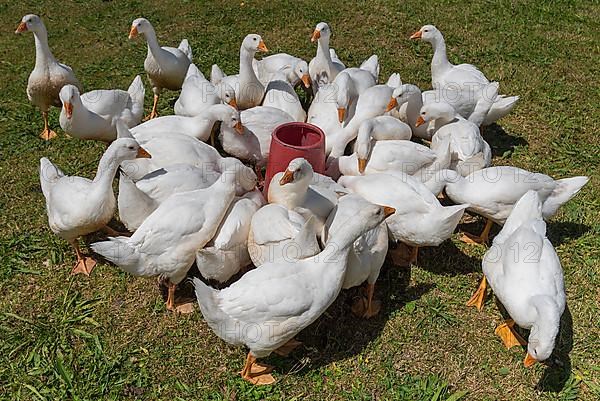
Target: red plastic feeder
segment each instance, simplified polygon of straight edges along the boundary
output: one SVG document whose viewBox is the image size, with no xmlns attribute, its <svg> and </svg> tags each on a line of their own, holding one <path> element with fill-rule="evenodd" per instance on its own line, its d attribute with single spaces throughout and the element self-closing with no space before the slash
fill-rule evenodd
<svg viewBox="0 0 600 401">
<path fill-rule="evenodd" d="M 290 161 L 296 158 L 302 157 L 308 161 L 312 166 L 315 172 L 323 174 L 325 171 L 325 136 L 322 130 L 318 127 L 309 123 L 297 122 L 283 123 L 275 129 L 272 134 L 264 187 L 264 195 L 267 196 L 268 192 L 268 187 L 273 176 L 279 172 L 285 171 Z"/>
</svg>

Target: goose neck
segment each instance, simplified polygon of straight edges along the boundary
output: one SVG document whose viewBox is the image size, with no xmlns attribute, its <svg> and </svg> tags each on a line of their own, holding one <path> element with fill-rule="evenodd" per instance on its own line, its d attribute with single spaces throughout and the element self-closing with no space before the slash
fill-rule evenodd
<svg viewBox="0 0 600 401">
<path fill-rule="evenodd" d="M 36 67 L 46 65 L 51 62 L 56 61 L 49 47 L 47 33 L 46 29 L 42 26 L 33 32 L 35 42 L 36 54 L 36 61 L 35 63 Z"/>
</svg>

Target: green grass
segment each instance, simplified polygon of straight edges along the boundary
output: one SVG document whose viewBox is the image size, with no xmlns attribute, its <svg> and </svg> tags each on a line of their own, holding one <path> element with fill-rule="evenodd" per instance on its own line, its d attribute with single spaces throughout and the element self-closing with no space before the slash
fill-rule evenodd
<svg viewBox="0 0 600 401">
<path fill-rule="evenodd" d="M 0 119 L 3 129 L 0 138 L 0 354 L 0 400 L 76 399 L 255 400 L 263 399 L 398 400 L 573 400 L 597 400 L 600 396 L 600 306 L 598 300 L 600 253 L 599 111 L 600 37 L 598 3 L 573 1 L 539 2 L 427 1 L 314 2 L 294 1 L 271 2 L 127 1 L 26 1 L 1 3 L 2 44 Z M 238 377 L 246 350 L 230 347 L 215 336 L 197 313 L 183 317 L 167 313 L 154 281 L 132 277 L 101 263 L 89 279 L 68 275 L 74 258 L 69 246 L 49 231 L 37 171 L 39 158 L 46 155 L 68 173 L 92 177 L 104 145 L 67 138 L 59 130 L 59 138 L 46 144 L 38 138 L 42 118 L 25 96 L 26 80 L 35 60 L 32 36 L 11 34 L 24 13 L 41 13 L 50 33 L 50 45 L 58 59 L 72 66 L 86 89 L 127 87 L 135 74 L 143 73 L 144 43 L 126 40 L 131 20 L 142 15 L 152 20 L 162 43 L 172 45 L 187 37 L 193 48 L 195 61 L 205 73 L 215 61 L 228 73 L 235 72 L 240 40 L 248 33 L 260 33 L 272 53 L 286 51 L 310 60 L 316 48 L 309 40 L 314 25 L 321 20 L 329 22 L 333 30 L 332 45 L 348 66 L 357 65 L 374 52 L 380 56 L 383 78 L 400 71 L 403 81 L 429 87 L 430 45 L 408 41 L 408 36 L 426 22 L 436 24 L 446 36 L 451 62 L 474 62 L 492 79 L 501 81 L 501 93 L 521 95 L 520 105 L 487 136 L 496 156 L 493 163 L 514 165 L 560 177 L 586 174 L 593 179 L 548 225 L 548 234 L 564 265 L 568 302 L 552 366 L 522 367 L 523 349 L 506 351 L 492 331 L 502 318 L 494 302 L 488 301 L 482 313 L 463 306 L 478 283 L 483 247 L 469 248 L 454 240 L 422 251 L 418 264 L 409 270 L 385 266 L 376 290 L 383 303 L 381 315 L 365 322 L 348 314 L 355 291 L 346 291 L 318 321 L 299 335 L 306 345 L 286 359 L 273 356 L 266 361 L 276 366 L 277 385 L 254 389 Z M 177 94 L 167 91 L 160 101 L 160 112 L 170 114 Z M 58 110 L 51 111 L 51 124 L 58 129 Z M 481 221 L 462 228 L 481 229 Z"/>
</svg>

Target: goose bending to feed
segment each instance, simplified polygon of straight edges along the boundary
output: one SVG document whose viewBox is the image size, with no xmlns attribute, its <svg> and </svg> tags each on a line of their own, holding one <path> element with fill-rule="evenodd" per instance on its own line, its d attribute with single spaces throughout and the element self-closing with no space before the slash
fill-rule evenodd
<svg viewBox="0 0 600 401">
<path fill-rule="evenodd" d="M 265 87 L 258 78 L 253 68 L 253 63 L 254 57 L 257 52 L 267 52 L 268 50 L 261 36 L 256 34 L 249 34 L 243 40 L 240 48 L 239 63 L 239 74 L 224 77 L 218 66 L 212 66 L 215 73 L 211 73 L 211 82 L 217 84 L 223 82 L 234 88 L 237 106 L 241 110 L 248 109 L 260 105 L 264 96 Z"/>
<path fill-rule="evenodd" d="M 77 87 L 73 85 L 65 85 L 60 92 L 60 99 L 63 105 L 59 120 L 62 129 L 70 135 L 76 138 L 109 142 L 114 140 L 117 136 L 117 120 L 123 121 L 127 127 L 133 127 L 141 122 L 143 115 L 143 106 L 145 90 L 140 76 L 136 76 L 127 91 L 119 90 L 95 90 L 81 95 Z"/>
<path fill-rule="evenodd" d="M 431 66 L 432 84 L 434 88 L 442 91 L 459 89 L 462 95 L 456 101 L 464 112 L 460 113 L 467 119 L 480 97 L 489 95 L 484 90 L 490 82 L 478 68 L 470 64 L 453 65 L 447 60 L 445 40 L 442 34 L 434 25 L 425 25 L 409 38 L 422 40 L 431 44 L 434 50 Z M 493 97 L 493 104 L 482 120 L 482 125 L 489 125 L 510 112 L 515 106 L 519 98 L 518 96 L 502 96 L 495 93 Z"/>
<path fill-rule="evenodd" d="M 266 86 L 264 99 L 261 106 L 265 106 L 277 108 L 287 113 L 294 118 L 294 121 L 305 122 L 306 118 L 306 113 L 298 96 L 293 87 L 286 78 L 283 69 L 271 75 L 271 80 Z"/>
<path fill-rule="evenodd" d="M 450 237 L 460 220 L 465 210 L 469 205 L 465 204 L 443 207 L 429 188 L 411 176 L 401 173 L 395 173 L 394 175 L 382 174 L 377 174 L 362 176 L 342 176 L 337 182 L 352 191 L 362 196 L 370 202 L 390 205 L 396 209 L 396 213 L 385 221 L 389 228 L 390 238 L 394 241 L 399 241 L 413 247 L 409 262 L 416 262 L 417 258 L 418 248 L 422 246 L 437 246 Z"/>
<path fill-rule="evenodd" d="M 147 56 L 144 62 L 144 68 L 151 83 L 154 95 L 153 106 L 148 119 L 152 119 L 158 115 L 157 110 L 158 100 L 162 89 L 177 90 L 181 89 L 189 66 L 192 61 L 192 51 L 187 39 L 183 39 L 177 48 L 169 47 L 161 47 L 159 43 L 154 29 L 150 22 L 144 18 L 137 18 L 132 23 L 129 35 L 129 39 L 136 38 L 140 33 L 145 37 L 148 49 Z"/>
<path fill-rule="evenodd" d="M 71 274 L 82 273 L 86 275 L 90 274 L 96 263 L 92 258 L 83 256 L 78 245 L 78 238 L 104 228 L 113 216 L 116 205 L 112 184 L 114 177 L 121 162 L 139 157 L 150 157 L 132 138 L 120 138 L 109 146 L 100 160 L 96 176 L 93 180 L 75 176 L 67 176 L 47 158 L 40 159 L 40 183 L 46 202 L 46 209 L 50 228 L 55 234 L 69 242 L 74 248 L 77 260 Z"/>
<path fill-rule="evenodd" d="M 240 133 L 243 132 L 239 113 L 236 109 L 229 105 L 223 104 L 216 104 L 207 107 L 203 110 L 194 116 L 190 117 L 178 115 L 173 115 L 158 117 L 147 121 L 131 129 L 134 136 L 140 135 L 146 138 L 153 136 L 167 136 L 174 133 L 181 133 L 195 138 L 201 141 L 206 142 L 211 136 L 215 123 L 219 121 Z"/>
<path fill-rule="evenodd" d="M 257 358 L 265 358 L 274 351 L 289 352 L 288 350 L 299 343 L 292 338 L 312 323 L 333 303 L 340 291 L 344 280 L 350 249 L 358 237 L 379 225 L 394 209 L 370 204 L 363 208 L 341 229 L 331 235 L 324 250 L 315 257 L 300 260 L 265 263 L 260 268 L 251 270 L 230 286 L 222 290 L 213 289 L 198 279 L 194 279 L 197 300 L 205 320 L 217 335 L 230 344 L 241 346 L 245 345 L 250 349 L 240 376 L 253 384 L 272 384 L 275 380 L 270 373 L 272 369 L 257 362 Z M 338 206 L 342 210 L 347 207 L 342 197 Z M 257 327 L 257 330 L 240 330 L 240 327 Z"/>
<path fill-rule="evenodd" d="M 450 145 L 451 160 L 449 168 L 456 171 L 462 176 L 466 176 L 473 172 L 490 166 L 492 154 L 490 146 L 482 137 L 478 126 L 472 122 L 464 119 L 455 110 L 452 106 L 444 102 L 426 104 L 421 108 L 421 112 L 415 126 L 419 126 L 425 124 L 433 124 L 437 125 L 437 120 L 441 121 L 441 126 L 432 138 L 431 143 L 431 150 L 436 151 L 442 147 L 448 148 L 448 141 Z"/>
<path fill-rule="evenodd" d="M 254 59 L 252 60 L 254 72 L 265 87 L 272 80 L 272 76 L 278 72 L 283 71 L 288 82 L 295 88 L 301 81 L 306 89 L 311 86 L 308 63 L 302 59 L 290 55 L 285 53 L 279 53 L 265 57 L 260 60 Z"/>
<path fill-rule="evenodd" d="M 588 182 L 589 178 L 584 176 L 580 176 L 556 180 L 544 174 L 536 173 L 512 166 L 495 166 L 476 171 L 465 177 L 449 172 L 445 178 L 447 182 L 445 188 L 446 193 L 453 202 L 470 204 L 469 210 L 481 215 L 487 219 L 485 227 L 480 236 L 465 234 L 462 239 L 469 243 L 486 243 L 493 223 L 504 224 L 516 203 L 527 191 L 532 190 L 537 193 L 542 203 L 542 216 L 547 219 L 553 216 L 563 204 L 570 200 Z"/>
<path fill-rule="evenodd" d="M 174 111 L 176 115 L 192 117 L 200 114 L 213 105 L 224 103 L 237 108 L 234 89 L 226 83 L 222 83 L 214 85 L 202 74 L 195 64 L 191 63 L 186 74 L 179 97 L 175 103 L 174 107 Z"/>
<path fill-rule="evenodd" d="M 566 302 L 563 273 L 560 261 L 554 248 L 546 236 L 546 224 L 543 219 L 543 205 L 537 192 L 530 189 L 517 201 L 500 233 L 495 237 L 492 246 L 485 255 L 482 262 L 484 277 L 476 292 L 467 304 L 482 309 L 488 282 L 494 293 L 511 318 L 496 328 L 495 333 L 500 336 L 507 349 L 514 346 L 527 345 L 527 354 L 524 360 L 524 366 L 529 367 L 539 361 L 543 361 L 549 358 L 554 348 Z M 531 331 L 527 343 L 514 329 L 514 324 Z"/>
<path fill-rule="evenodd" d="M 35 40 L 36 57 L 34 69 L 29 76 L 26 90 L 29 101 L 41 110 L 44 122 L 44 128 L 39 136 L 48 141 L 56 136 L 55 132 L 49 128 L 48 119 L 48 112 L 51 106 L 61 107 L 61 102 L 59 96 L 59 92 L 64 85 L 73 85 L 77 87 L 79 91 L 83 90 L 71 67 L 61 63 L 56 60 L 51 51 L 48 44 L 48 37 L 46 27 L 38 15 L 28 14 L 23 17 L 16 30 L 15 33 L 32 32 Z"/>
<path fill-rule="evenodd" d="M 330 52 L 329 45 L 331 34 L 331 30 L 327 23 L 321 22 L 316 25 L 311 38 L 311 42 L 317 42 L 317 52 L 315 57 L 309 62 L 309 73 L 313 89 L 313 93 L 317 93 L 322 86 L 328 83 L 332 83 L 336 77 L 338 73 L 342 71 L 345 67 L 336 56 L 336 61 L 333 60 Z"/>
<path fill-rule="evenodd" d="M 260 191 L 256 189 L 241 196 L 234 198 L 228 209 L 224 218 L 219 226 L 215 235 L 207 245 L 196 253 L 196 263 L 200 272 L 205 279 L 214 280 L 223 283 L 227 281 L 241 269 L 249 265 L 251 261 L 248 249 L 248 239 L 252 217 L 261 207 L 266 202 Z"/>
<path fill-rule="evenodd" d="M 148 277 L 157 275 L 165 279 L 168 287 L 167 309 L 175 312 L 175 289 L 184 278 L 195 260 L 197 251 L 205 246 L 215 235 L 235 195 L 235 176 L 227 173 L 223 179 L 218 180 L 208 188 L 174 194 L 159 206 L 142 224 L 131 237 L 113 237 L 106 241 L 98 242 L 91 245 L 93 250 L 123 270 L 134 275 Z"/>
<path fill-rule="evenodd" d="M 352 310 L 355 315 L 366 318 L 372 317 L 378 314 L 381 306 L 380 302 L 374 299 L 374 293 L 375 285 L 388 250 L 388 231 L 386 223 L 382 223 L 371 230 L 366 232 L 355 241 L 349 252 L 347 269 L 342 288 L 346 289 L 360 285 L 366 281 L 367 285 L 366 290 L 367 295 L 358 299 L 353 305 Z M 344 229 L 347 222 L 353 219 L 361 209 L 369 204 L 364 198 L 355 194 L 343 195 L 345 203 L 352 206 L 347 208 L 335 208 L 328 218 L 321 237 L 323 244 L 327 242 L 328 237 L 337 231 Z"/>
</svg>

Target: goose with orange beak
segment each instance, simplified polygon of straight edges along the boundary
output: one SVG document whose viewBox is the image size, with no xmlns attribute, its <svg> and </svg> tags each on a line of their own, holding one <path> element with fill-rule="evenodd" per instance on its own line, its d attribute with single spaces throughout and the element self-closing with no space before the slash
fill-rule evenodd
<svg viewBox="0 0 600 401">
<path fill-rule="evenodd" d="M 18 34 L 26 32 L 32 32 L 36 39 L 36 57 L 35 66 L 29 77 L 26 91 L 29 101 L 41 110 L 44 124 L 44 128 L 40 134 L 40 137 L 48 141 L 57 135 L 49 126 L 48 119 L 48 113 L 51 106 L 60 107 L 59 90 L 66 85 L 73 85 L 82 91 L 82 87 L 77 79 L 72 69 L 68 66 L 57 61 L 53 55 L 48 44 L 48 37 L 46 28 L 39 16 L 31 14 L 24 16 L 18 25 L 15 33 Z"/>
<path fill-rule="evenodd" d="M 321 22 L 316 25 L 311 38 L 311 42 L 317 42 L 317 55 L 309 62 L 309 71 L 310 77 L 313 87 L 315 93 L 325 84 L 333 82 L 339 72 L 346 68 L 339 60 L 334 61 L 331 56 L 329 45 L 331 34 L 331 30 L 327 23 Z"/>
<path fill-rule="evenodd" d="M 565 310 L 566 300 L 562 267 L 556 251 L 546 236 L 546 226 L 542 214 L 542 203 L 537 192 L 530 190 L 517 202 L 499 234 L 494 239 L 493 244 L 483 258 L 482 266 L 484 277 L 479 287 L 467 305 L 482 308 L 488 284 L 511 318 L 496 328 L 495 334 L 499 335 L 507 349 L 514 346 L 527 345 L 527 354 L 524 360 L 524 366 L 530 367 L 537 362 L 547 360 L 552 353 L 559 330 L 561 316 Z M 514 329 L 515 324 L 530 331 L 527 343 Z"/>
<path fill-rule="evenodd" d="M 151 112 L 145 120 L 155 118 L 158 114 L 157 110 L 159 97 L 163 89 L 176 90 L 180 90 L 192 59 L 192 51 L 187 39 L 183 39 L 177 48 L 169 47 L 161 47 L 157 39 L 156 33 L 151 23 L 146 18 L 137 18 L 132 23 L 129 33 L 129 39 L 134 39 L 140 36 L 144 37 L 148 45 L 148 51 L 147 56 L 144 62 L 144 67 L 152 86 L 154 95 L 153 106 Z"/>
</svg>

